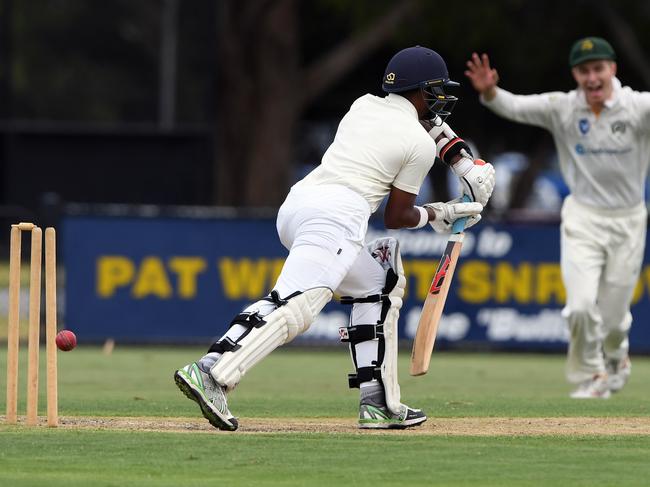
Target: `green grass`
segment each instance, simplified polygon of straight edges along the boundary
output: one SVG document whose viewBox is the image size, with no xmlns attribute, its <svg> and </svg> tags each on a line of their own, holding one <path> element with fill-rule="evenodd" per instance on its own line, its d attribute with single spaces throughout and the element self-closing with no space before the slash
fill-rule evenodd
<svg viewBox="0 0 650 487">
<path fill-rule="evenodd" d="M 31 428 L 0 425 L 0 485 L 14 486 L 195 485 L 338 485 L 352 482 L 356 485 L 495 485 L 503 486 L 554 485 L 646 485 L 650 470 L 650 438 L 645 436 L 520 436 L 471 437 L 348 433 L 221 434 Z M 633 357 L 633 376 L 625 390 L 608 401 L 577 401 L 568 399 L 569 386 L 563 380 L 564 357 L 552 355 L 435 353 L 428 376 L 414 378 L 406 375 L 408 354 L 399 357 L 403 401 L 426 410 L 430 417 L 562 417 L 583 416 L 604 417 L 647 416 L 650 411 L 650 358 Z M 81 345 L 75 352 L 59 354 L 59 403 L 60 415 L 198 417 L 196 406 L 181 395 L 171 381 L 174 369 L 200 356 L 203 350 L 194 348 L 127 348 L 118 346 L 110 357 L 102 354 L 100 349 Z M 294 349 L 275 352 L 247 375 L 230 399 L 231 410 L 245 422 L 250 417 L 355 418 L 358 392 L 347 389 L 346 377 L 352 364 L 342 347 L 334 351 L 317 352 Z M 5 356 L 3 346 L 0 355 L 0 392 L 5 388 Z M 0 411 L 6 407 L 1 394 Z M 41 398 L 41 415 L 46 406 Z"/>
<path fill-rule="evenodd" d="M 1 435 L 0 478 L 6 480 L 2 485 L 95 486 L 152 486 L 213 485 L 287 486 L 292 485 L 421 486 L 444 485 L 491 486 L 575 485 L 592 486 L 647 485 L 648 465 L 648 442 L 639 437 L 577 438 L 464 438 L 372 436 L 367 438 L 347 435 L 307 434 L 283 435 L 188 435 L 164 433 L 96 432 L 60 432 L 48 430 L 42 432 L 30 431 L 6 432 Z"/>
<path fill-rule="evenodd" d="M 492 354 L 468 354 L 435 352 L 428 375 L 416 377 L 408 376 L 408 354 L 401 354 L 400 361 L 402 398 L 406 403 L 423 408 L 432 416 L 447 417 L 519 416 L 524 417 L 585 416 L 644 416 L 650 414 L 650 393 L 646 387 L 650 382 L 650 359 L 636 357 L 633 362 L 633 375 L 623 395 L 614 395 L 609 401 L 576 401 L 568 398 L 569 385 L 564 382 L 564 358 L 556 355 Z M 118 345 L 112 355 L 105 357 L 98 348 L 82 346 L 70 353 L 59 353 L 59 406 L 62 415 L 133 416 L 189 416 L 195 414 L 194 407 L 173 386 L 172 375 L 175 369 L 199 357 L 204 350 L 193 348 L 125 348 Z M 356 412 L 358 392 L 347 388 L 347 373 L 351 371 L 351 362 L 346 351 L 342 348 L 330 351 L 278 350 L 250 372 L 230 397 L 230 406 L 237 416 L 248 417 L 352 417 Z M 4 391 L 5 362 L 4 347 L 0 355 L 0 390 Z M 41 367 L 44 378 L 44 353 L 42 353 Z M 27 370 L 22 363 L 21 374 Z M 4 409 L 3 397 L 0 407 Z"/>
</svg>

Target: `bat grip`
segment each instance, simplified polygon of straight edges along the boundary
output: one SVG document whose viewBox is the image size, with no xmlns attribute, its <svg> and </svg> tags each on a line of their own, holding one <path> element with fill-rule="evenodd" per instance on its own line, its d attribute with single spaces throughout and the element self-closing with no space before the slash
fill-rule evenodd
<svg viewBox="0 0 650 487">
<path fill-rule="evenodd" d="M 452 226 L 452 233 L 456 234 L 459 233 L 463 232 L 467 219 L 467 217 L 463 217 L 456 220 L 454 222 Z M 464 193 L 462 200 L 460 201 L 465 202 L 471 202 L 471 201 L 470 197 L 465 194 Z"/>
</svg>

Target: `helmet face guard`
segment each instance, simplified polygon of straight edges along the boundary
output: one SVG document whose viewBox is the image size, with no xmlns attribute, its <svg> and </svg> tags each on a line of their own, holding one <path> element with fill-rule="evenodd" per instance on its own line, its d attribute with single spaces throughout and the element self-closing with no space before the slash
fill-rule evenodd
<svg viewBox="0 0 650 487">
<path fill-rule="evenodd" d="M 407 91 L 419 89 L 433 118 L 433 123 L 440 126 L 450 114 L 458 98 L 445 93 L 445 87 L 456 87 L 460 85 L 450 80 L 445 61 L 439 54 L 432 50 L 421 46 L 414 46 L 402 50 L 395 54 L 386 66 L 382 86 L 383 91 L 389 93 L 402 93 Z"/>
<path fill-rule="evenodd" d="M 460 84 L 449 80 L 440 79 L 423 82 L 420 86 L 421 93 L 430 111 L 433 116 L 432 121 L 437 126 L 441 125 L 451 113 L 458 99 L 456 96 L 450 95 L 445 92 L 445 87 L 456 87 Z"/>
</svg>

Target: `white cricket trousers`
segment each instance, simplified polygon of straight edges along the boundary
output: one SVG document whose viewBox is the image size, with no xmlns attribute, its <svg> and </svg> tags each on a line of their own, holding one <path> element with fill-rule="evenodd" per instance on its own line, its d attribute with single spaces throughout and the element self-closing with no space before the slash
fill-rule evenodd
<svg viewBox="0 0 650 487">
<path fill-rule="evenodd" d="M 277 221 L 277 229 L 282 244 L 290 251 L 274 288 L 284 298 L 295 292 L 325 286 L 340 296 L 364 297 L 381 293 L 385 280 L 385 271 L 365 247 L 365 238 L 371 210 L 366 200 L 348 188 L 339 185 L 305 186 L 293 187 L 279 211 Z M 351 324 L 380 322 L 382 303 L 355 303 L 350 316 Z M 370 367 L 378 358 L 378 343 L 376 339 L 362 342 L 355 346 L 356 367 Z"/>
<path fill-rule="evenodd" d="M 281 242 L 290 251 L 274 288 L 281 298 L 286 298 L 298 291 L 303 292 L 314 288 L 325 287 L 340 295 L 360 297 L 381 293 L 385 280 L 385 271 L 365 247 L 365 239 L 371 210 L 365 199 L 348 188 L 339 185 L 305 186 L 300 184 L 293 187 L 279 210 L 276 225 Z M 354 303 L 353 313 L 361 323 L 377 323 L 380 318 L 382 303 Z M 370 366 L 378 355 L 377 339 L 357 344 L 358 367 Z M 260 300 L 246 307 L 247 312 L 263 312 L 262 317 L 271 312 L 275 307 L 265 300 Z M 236 324 L 227 331 L 223 338 L 227 337 L 232 341 L 237 341 L 247 329 L 244 325 Z M 201 360 L 213 365 L 217 358 L 208 354 Z"/>
<path fill-rule="evenodd" d="M 284 298 L 292 293 L 318 287 L 326 287 L 338 294 L 358 297 L 381 292 L 385 279 L 385 272 L 364 247 L 370 212 L 370 207 L 364 198 L 346 187 L 335 185 L 316 186 L 294 186 L 279 211 L 277 219 L 277 229 L 282 244 L 290 251 L 274 289 Z"/>
<path fill-rule="evenodd" d="M 647 210 L 643 203 L 632 209 L 616 210 L 606 210 L 591 208 L 577 202 L 573 196 L 567 196 L 562 208 L 561 241 L 561 269 L 568 300 L 562 312 L 568 323 L 570 336 L 566 371 L 568 382 L 576 383 L 589 379 L 595 374 L 605 372 L 605 360 L 620 359 L 628 353 L 629 346 L 628 335 L 632 320 L 630 306 L 633 294 L 640 272 L 644 253 L 647 219 Z"/>
<path fill-rule="evenodd" d="M 325 286 L 340 296 L 364 297 L 380 293 L 386 281 L 386 272 L 365 247 L 365 239 L 371 211 L 367 201 L 350 189 L 337 185 L 325 185 L 305 187 L 293 187 L 278 212 L 277 227 L 281 242 L 290 251 L 274 288 L 283 299 L 295 292 Z M 350 324 L 378 323 L 381 316 L 382 303 L 355 303 L 350 314 Z M 355 346 L 356 367 L 370 367 L 378 357 L 377 339 L 360 343 Z"/>
</svg>

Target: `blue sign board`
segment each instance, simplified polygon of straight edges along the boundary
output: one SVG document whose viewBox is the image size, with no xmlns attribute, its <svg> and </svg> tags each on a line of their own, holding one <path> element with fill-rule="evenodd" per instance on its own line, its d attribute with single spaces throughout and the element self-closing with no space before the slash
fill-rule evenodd
<svg viewBox="0 0 650 487">
<path fill-rule="evenodd" d="M 231 320 L 241 309 L 269 292 L 282 268 L 287 252 L 278 240 L 273 219 L 218 219 L 67 217 L 63 226 L 63 247 L 66 275 L 65 322 L 84 341 L 99 341 L 110 337 L 124 341 L 182 343 L 212 340 L 223 333 Z M 452 284 L 437 340 L 439 346 L 482 344 L 514 349 L 565 349 L 569 333 L 560 313 L 565 299 L 559 265 L 559 228 L 555 225 L 495 225 L 482 223 L 466 234 L 463 250 Z M 428 229 L 387 231 L 372 221 L 367 241 L 390 234 L 399 239 L 407 280 L 407 290 L 400 318 L 400 337 L 409 341 L 414 336 L 421 308 L 447 238 Z M 650 269 L 643 267 L 632 310 L 635 320 L 631 334 L 631 351 L 650 352 L 650 331 L 645 322 L 650 313 Z M 330 302 L 307 332 L 297 341 L 322 343 L 338 341 L 338 327 L 347 322 L 349 309 Z"/>
</svg>

